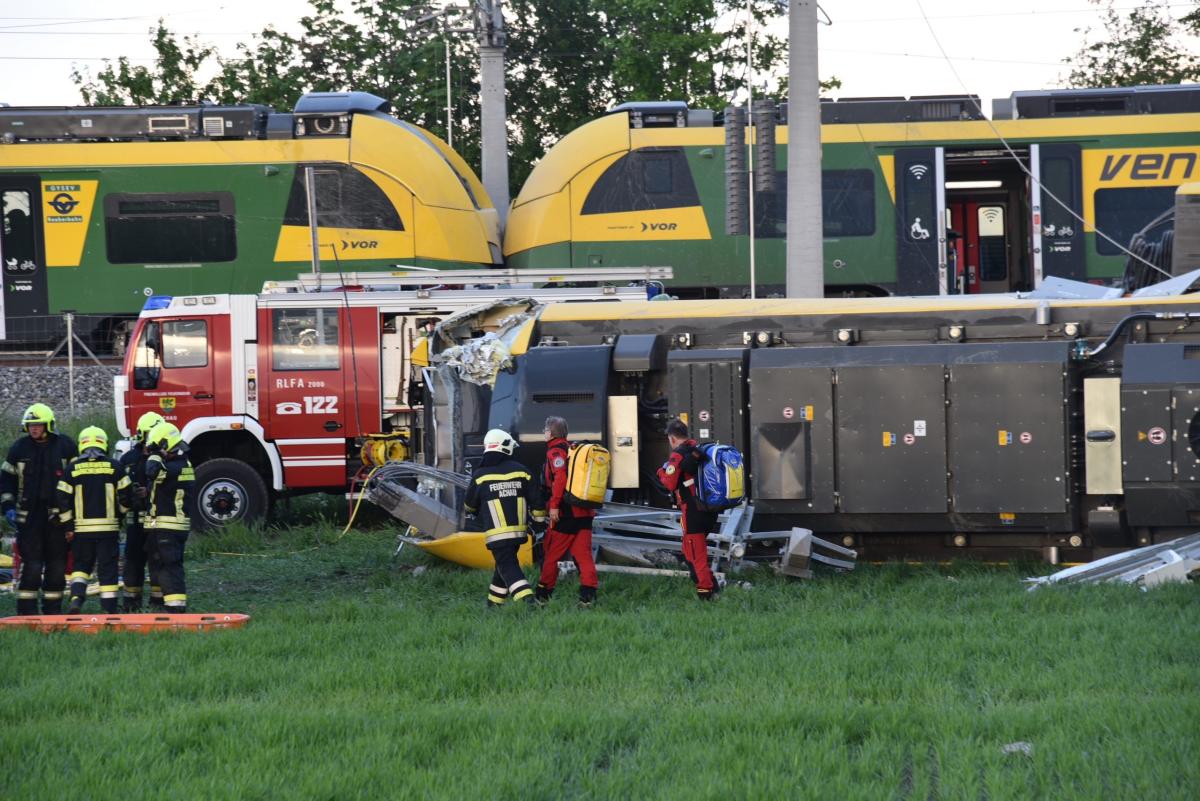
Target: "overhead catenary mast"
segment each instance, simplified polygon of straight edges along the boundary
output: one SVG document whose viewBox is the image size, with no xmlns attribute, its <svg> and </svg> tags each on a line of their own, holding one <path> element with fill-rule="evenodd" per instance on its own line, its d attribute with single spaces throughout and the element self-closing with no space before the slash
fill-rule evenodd
<svg viewBox="0 0 1200 801">
<path fill-rule="evenodd" d="M 507 158 L 507 145 L 505 67 L 504 63 L 506 39 L 504 31 L 501 0 L 475 0 L 476 32 L 480 52 L 481 86 L 481 161 L 482 181 L 499 215 L 502 227 L 506 220 L 509 204 L 509 182 Z"/>
<path fill-rule="evenodd" d="M 786 248 L 786 292 L 788 297 L 822 297 L 824 293 L 823 230 L 822 225 L 820 116 L 818 61 L 817 47 L 818 3 L 814 0 L 792 0 L 789 4 L 789 65 L 788 144 Z"/>
</svg>

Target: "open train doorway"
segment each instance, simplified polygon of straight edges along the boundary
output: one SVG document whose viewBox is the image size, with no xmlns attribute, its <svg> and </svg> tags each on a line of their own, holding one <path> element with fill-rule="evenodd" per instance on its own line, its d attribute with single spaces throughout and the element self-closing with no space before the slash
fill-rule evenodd
<svg viewBox="0 0 1200 801">
<path fill-rule="evenodd" d="M 1028 149 L 1015 151 L 1016 158 L 1006 150 L 986 149 L 946 149 L 944 173 L 946 243 L 953 280 L 951 291 L 969 294 L 1032 290 L 1035 284 L 1031 262 L 1029 154 Z"/>
</svg>

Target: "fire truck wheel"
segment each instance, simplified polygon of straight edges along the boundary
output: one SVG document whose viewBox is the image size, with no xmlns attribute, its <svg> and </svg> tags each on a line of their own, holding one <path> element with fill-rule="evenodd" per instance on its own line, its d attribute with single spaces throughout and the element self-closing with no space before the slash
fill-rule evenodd
<svg viewBox="0 0 1200 801">
<path fill-rule="evenodd" d="M 198 515 L 198 529 L 209 529 L 223 526 L 238 521 L 251 522 L 261 519 L 266 514 L 268 506 L 268 493 L 266 485 L 259 473 L 242 461 L 226 458 L 217 458 L 203 462 L 196 468 L 195 475 L 197 490 L 196 503 Z"/>
</svg>

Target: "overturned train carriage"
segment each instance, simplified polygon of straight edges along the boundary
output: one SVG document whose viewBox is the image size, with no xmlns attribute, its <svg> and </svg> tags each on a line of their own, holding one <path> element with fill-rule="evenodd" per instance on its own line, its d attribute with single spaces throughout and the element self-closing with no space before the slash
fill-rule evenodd
<svg viewBox="0 0 1200 801">
<path fill-rule="evenodd" d="M 733 443 L 746 454 L 756 530 L 808 527 L 819 535 L 866 551 L 966 548 L 1116 549 L 1173 537 L 1200 525 L 1200 295 L 1069 302 L 1009 297 L 660 302 L 552 304 L 527 324 L 515 343 L 513 367 L 500 373 L 491 389 L 472 386 L 453 410 L 434 397 L 430 423 L 440 427 L 436 453 L 455 447 L 455 460 L 468 462 L 486 428 L 505 427 L 520 437 L 522 459 L 535 465 L 543 456 L 542 422 L 551 413 L 568 419 L 574 439 L 602 441 L 612 452 L 614 500 L 660 506 L 669 503 L 654 487 L 653 474 L 669 452 L 662 428 L 672 415 L 684 418 L 699 439 Z"/>
</svg>

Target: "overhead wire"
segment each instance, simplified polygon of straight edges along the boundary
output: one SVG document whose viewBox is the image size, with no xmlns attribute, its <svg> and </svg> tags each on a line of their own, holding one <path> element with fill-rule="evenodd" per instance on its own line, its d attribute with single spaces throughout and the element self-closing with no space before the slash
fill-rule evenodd
<svg viewBox="0 0 1200 801">
<path fill-rule="evenodd" d="M 970 93 L 952 60 L 947 54 L 920 0 L 915 0 L 917 6 L 934 42 L 964 93 L 1010 156 L 1022 171 L 1039 189 L 1042 193 L 1050 198 L 1072 217 L 1086 228 L 1088 224 L 1082 215 L 1078 213 L 1051 191 L 1044 184 L 1020 158 L 1008 141 L 996 127 L 994 121 L 985 115 L 975 96 Z M 1130 258 L 1138 261 L 1170 278 L 1171 274 L 1136 253 L 1110 236 L 1095 225 L 1090 225 L 1096 235 L 1108 242 Z"/>
</svg>

